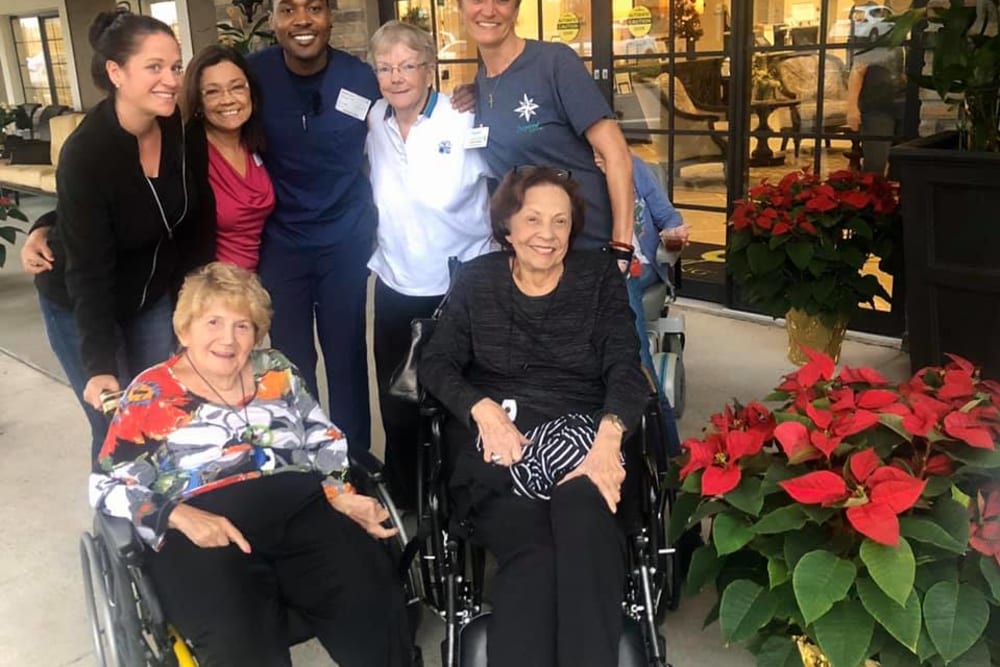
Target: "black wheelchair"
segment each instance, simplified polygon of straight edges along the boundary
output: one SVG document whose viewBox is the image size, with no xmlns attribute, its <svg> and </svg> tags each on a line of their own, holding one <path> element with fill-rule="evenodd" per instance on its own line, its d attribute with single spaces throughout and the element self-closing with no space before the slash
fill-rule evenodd
<svg viewBox="0 0 1000 667">
<path fill-rule="evenodd" d="M 143 571 L 145 547 L 129 521 L 95 512 L 93 532 L 85 532 L 79 540 L 85 595 L 97 663 L 101 667 L 197 667 L 197 659 L 192 649 L 166 619 L 150 578 Z M 407 539 L 397 510 L 387 489 L 378 460 L 369 455 L 362 461 L 351 460 L 351 481 L 360 492 L 378 499 L 390 511 L 389 523 L 401 529 L 395 538 L 383 541 L 393 558 L 399 559 Z M 290 609 L 287 614 L 288 630 L 291 645 L 308 641 L 312 635 L 305 622 Z M 412 583 L 408 577 L 403 580 L 412 631 L 416 631 L 422 611 Z M 422 664 L 418 649 L 413 659 L 415 667 Z"/>
<path fill-rule="evenodd" d="M 418 462 L 417 531 L 404 551 L 402 563 L 418 596 L 446 625 L 441 647 L 442 667 L 486 667 L 487 612 L 483 599 L 486 558 L 484 549 L 458 537 L 449 524 L 452 511 L 447 478 L 448 455 L 443 435 L 446 411 L 429 397 L 421 405 L 422 422 Z M 655 396 L 651 396 L 637 432 L 625 441 L 626 475 L 618 516 L 627 539 L 627 571 L 623 609 L 626 621 L 619 651 L 619 667 L 667 667 L 665 639 L 657 630 L 668 610 L 676 609 L 680 598 L 681 573 L 677 551 L 667 540 L 668 515 L 675 495 L 664 485 L 668 462 L 662 446 L 659 407 Z"/>
</svg>

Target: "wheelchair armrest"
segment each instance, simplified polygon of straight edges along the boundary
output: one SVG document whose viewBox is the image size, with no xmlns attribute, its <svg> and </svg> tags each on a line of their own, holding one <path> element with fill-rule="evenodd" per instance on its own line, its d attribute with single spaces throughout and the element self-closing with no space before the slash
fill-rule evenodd
<svg viewBox="0 0 1000 667">
<path fill-rule="evenodd" d="M 98 510 L 95 514 L 95 532 L 103 537 L 106 542 L 107 547 L 117 553 L 126 564 L 132 566 L 137 566 L 141 564 L 145 547 L 131 522 L 123 518 L 110 516 Z"/>
<path fill-rule="evenodd" d="M 351 474 L 357 474 L 366 480 L 375 482 L 381 481 L 384 471 L 384 464 L 379 460 L 370 452 L 365 451 L 363 452 L 354 452 L 349 455 L 349 463 Z"/>
</svg>

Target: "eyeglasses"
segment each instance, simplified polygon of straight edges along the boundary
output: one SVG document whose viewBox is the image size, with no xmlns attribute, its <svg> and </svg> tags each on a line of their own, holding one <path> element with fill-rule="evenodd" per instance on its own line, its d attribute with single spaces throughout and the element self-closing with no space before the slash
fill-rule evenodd
<svg viewBox="0 0 1000 667">
<path fill-rule="evenodd" d="M 231 96 L 238 99 L 244 99 L 248 96 L 250 91 L 248 83 L 243 82 L 234 85 L 228 88 L 210 88 L 201 91 L 203 101 L 207 103 L 212 103 L 220 101 L 227 95 Z"/>
<path fill-rule="evenodd" d="M 527 165 L 518 165 L 513 168 L 512 173 L 518 174 L 525 177 L 529 176 L 537 172 L 542 171 L 548 172 L 554 177 L 559 180 L 567 181 L 571 179 L 573 173 L 569 170 L 545 166 Z"/>
<path fill-rule="evenodd" d="M 395 70 L 398 70 L 403 77 L 411 77 L 421 68 L 427 65 L 426 61 L 420 63 L 407 63 L 397 66 L 380 65 L 373 68 L 378 77 L 390 77 Z"/>
</svg>

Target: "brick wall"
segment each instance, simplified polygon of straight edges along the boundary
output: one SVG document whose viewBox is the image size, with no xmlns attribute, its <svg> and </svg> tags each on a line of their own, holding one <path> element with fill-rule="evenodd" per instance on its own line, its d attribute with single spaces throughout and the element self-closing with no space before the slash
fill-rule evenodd
<svg viewBox="0 0 1000 667">
<path fill-rule="evenodd" d="M 346 51 L 364 59 L 366 54 L 369 33 L 369 18 L 377 25 L 377 5 L 375 0 L 331 0 L 333 23 L 330 44 L 335 47 Z M 214 0 L 218 21 L 231 23 L 234 16 L 242 16 L 227 0 Z"/>
</svg>

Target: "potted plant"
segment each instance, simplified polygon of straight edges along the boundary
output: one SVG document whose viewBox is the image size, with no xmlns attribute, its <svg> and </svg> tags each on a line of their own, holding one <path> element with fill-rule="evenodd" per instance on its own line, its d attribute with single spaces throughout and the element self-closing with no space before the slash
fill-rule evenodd
<svg viewBox="0 0 1000 667">
<path fill-rule="evenodd" d="M 781 404 L 772 411 L 760 403 L 734 404 L 715 416 L 702 438 L 685 441 L 680 471 L 681 492 L 671 517 L 670 530 L 675 536 L 711 517 L 713 542 L 694 551 L 687 580 L 688 595 L 714 583 L 721 597 L 705 623 L 718 620 L 726 642 L 746 642 L 762 667 L 804 664 L 855 667 L 877 661 L 884 667 L 947 665 L 963 667 L 1000 665 L 1000 460 L 1000 384 L 984 380 L 970 362 L 955 356 L 947 366 L 923 368 L 905 383 L 893 385 L 871 368 L 843 368 L 838 374 L 830 357 L 807 349 L 811 361 L 791 375 L 765 400 Z"/>
<path fill-rule="evenodd" d="M 259 0 L 233 0 L 232 6 L 226 8 L 226 13 L 230 20 L 216 24 L 220 43 L 230 47 L 244 55 L 277 43 L 274 33 L 266 28 L 270 13 L 267 9 L 259 17 L 253 18 L 262 4 Z"/>
<path fill-rule="evenodd" d="M 787 174 L 777 185 L 765 180 L 750 190 L 746 198 L 737 201 L 729 223 L 730 231 L 726 255 L 728 269 L 751 303 L 773 318 L 785 317 L 789 333 L 789 359 L 800 364 L 807 361 L 798 343 L 824 350 L 837 360 L 846 327 L 862 303 L 871 303 L 877 295 L 887 300 L 891 298 L 875 276 L 861 272 L 870 256 L 880 257 L 879 267 L 892 274 L 890 265 L 899 236 L 898 202 L 895 185 L 876 174 L 845 171 L 832 172 L 825 180 L 805 170 Z"/>
<path fill-rule="evenodd" d="M 14 203 L 9 197 L 0 196 L 0 222 L 5 221 L 9 218 L 25 222 L 29 221 L 27 217 Z M 17 233 L 26 233 L 20 227 L 12 225 L 0 225 L 0 240 L 12 245 L 15 244 Z M 6 258 L 7 249 L 4 243 L 0 242 L 0 269 L 4 266 Z"/>
<path fill-rule="evenodd" d="M 945 349 L 958 353 L 979 364 L 987 377 L 1000 378 L 1000 279 L 994 271 L 1000 248 L 995 212 L 1000 205 L 1000 138 L 1000 36 L 997 29 L 998 0 L 976 0 L 971 7 L 961 0 L 953 0 L 948 4 L 909 11 L 896 18 L 894 28 L 880 43 L 900 45 L 912 29 L 927 26 L 912 40 L 919 44 L 912 56 L 922 56 L 922 48 L 930 54 L 930 74 L 918 80 L 921 86 L 935 89 L 944 101 L 960 106 L 959 131 L 918 138 L 891 149 L 891 166 L 901 185 L 901 208 L 906 230 L 904 241 L 907 311 L 911 364 L 915 367 L 942 363 Z"/>
</svg>

